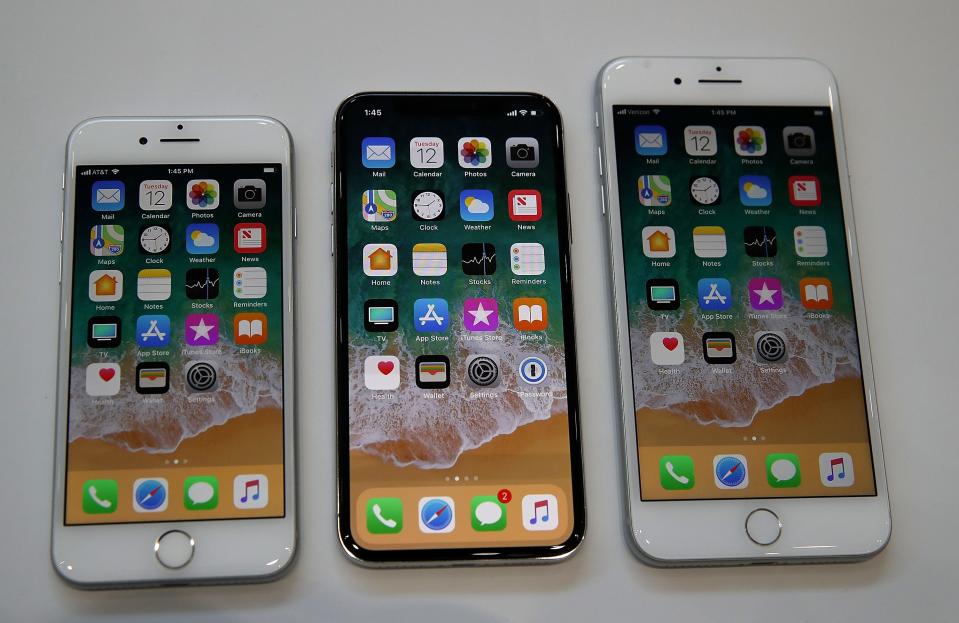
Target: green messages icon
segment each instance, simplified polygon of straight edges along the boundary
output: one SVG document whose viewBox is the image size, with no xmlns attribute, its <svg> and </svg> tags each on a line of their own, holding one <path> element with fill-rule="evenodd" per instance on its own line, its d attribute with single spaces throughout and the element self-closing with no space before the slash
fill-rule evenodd
<svg viewBox="0 0 959 623">
<path fill-rule="evenodd" d="M 767 481 L 770 486 L 777 488 L 790 488 L 799 486 L 801 482 L 801 475 L 799 459 L 797 455 L 790 453 L 773 453 L 766 456 L 766 463 Z"/>
<path fill-rule="evenodd" d="M 398 498 L 371 498 L 367 503 L 367 530 L 373 534 L 392 534 L 399 533 L 403 526 L 403 508 L 402 501 Z"/>
<path fill-rule="evenodd" d="M 184 507 L 188 510 L 208 510 L 215 509 L 218 504 L 218 482 L 215 476 L 193 476 L 185 478 L 184 485 L 184 492 L 183 501 Z"/>
<path fill-rule="evenodd" d="M 471 509 L 471 518 L 472 528 L 477 531 L 500 531 L 505 529 L 507 520 L 506 506 L 499 501 L 496 496 L 476 496 L 472 498 Z"/>
<path fill-rule="evenodd" d="M 118 486 L 115 480 L 99 479 L 97 480 L 88 480 L 84 482 L 83 487 L 82 507 L 85 514 L 106 514 L 115 512 L 117 507 L 118 495 Z"/>
<path fill-rule="evenodd" d="M 669 490 L 685 490 L 692 489 L 695 484 L 694 465 L 692 457 L 685 455 L 665 455 L 660 460 L 660 481 L 663 488 Z"/>
</svg>

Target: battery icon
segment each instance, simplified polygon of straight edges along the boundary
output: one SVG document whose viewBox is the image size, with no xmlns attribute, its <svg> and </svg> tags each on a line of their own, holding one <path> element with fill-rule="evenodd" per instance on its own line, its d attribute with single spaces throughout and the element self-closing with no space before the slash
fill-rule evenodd
<svg viewBox="0 0 959 623">
<path fill-rule="evenodd" d="M 531 110 L 530 112 L 530 116 L 537 116 L 538 112 L 535 110 Z"/>
<path fill-rule="evenodd" d="M 266 173 L 273 173 L 275 172 L 275 168 L 273 167 L 264 167 L 263 172 Z"/>
</svg>

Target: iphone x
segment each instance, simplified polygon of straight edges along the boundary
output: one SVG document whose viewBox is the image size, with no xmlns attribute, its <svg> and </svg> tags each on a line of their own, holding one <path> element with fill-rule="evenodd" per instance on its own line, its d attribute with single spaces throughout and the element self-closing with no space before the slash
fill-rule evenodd
<svg viewBox="0 0 959 623">
<path fill-rule="evenodd" d="M 585 523 L 578 419 L 579 413 L 570 279 L 568 212 L 560 115 L 549 99 L 533 94 L 424 94 L 370 93 L 350 97 L 335 116 L 335 214 L 337 385 L 338 521 L 340 540 L 351 559 L 366 564 L 457 564 L 561 560 L 573 552 L 582 538 Z"/>
<path fill-rule="evenodd" d="M 624 58 L 610 62 L 600 73 L 596 125 L 601 137 L 600 163 L 612 266 L 623 417 L 629 539 L 644 560 L 659 565 L 855 560 L 882 550 L 890 536 L 890 517 L 836 84 L 827 68 L 808 60 Z"/>
<path fill-rule="evenodd" d="M 294 225 L 291 198 L 291 140 L 284 126 L 269 118 L 98 118 L 84 122 L 72 132 L 67 146 L 62 227 L 60 335 L 52 557 L 56 570 L 64 579 L 83 587 L 262 580 L 277 576 L 291 561 L 295 548 L 292 277 Z"/>
</svg>

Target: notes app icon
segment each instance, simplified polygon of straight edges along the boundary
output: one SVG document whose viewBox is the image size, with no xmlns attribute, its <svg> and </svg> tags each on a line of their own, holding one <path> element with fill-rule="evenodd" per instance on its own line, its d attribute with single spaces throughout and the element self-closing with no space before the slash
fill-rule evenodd
<svg viewBox="0 0 959 623">
<path fill-rule="evenodd" d="M 727 253 L 727 247 L 725 231 L 721 226 L 698 226 L 693 229 L 694 252 L 697 256 L 703 258 L 723 258 Z"/>
<path fill-rule="evenodd" d="M 447 258 L 447 251 L 445 245 L 438 243 L 418 243 L 413 246 L 412 253 L 413 272 L 417 275 L 422 276 L 440 276 L 446 274 L 448 265 Z"/>
<path fill-rule="evenodd" d="M 258 509 L 266 507 L 269 501 L 269 491 L 268 480 L 266 476 L 262 474 L 242 474 L 234 477 L 233 490 L 233 500 L 235 508 L 243 510 L 252 509 Z"/>
</svg>

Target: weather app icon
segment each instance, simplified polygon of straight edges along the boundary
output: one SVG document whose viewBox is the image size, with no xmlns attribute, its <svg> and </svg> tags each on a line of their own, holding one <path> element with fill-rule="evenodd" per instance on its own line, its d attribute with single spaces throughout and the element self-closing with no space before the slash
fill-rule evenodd
<svg viewBox="0 0 959 623">
<path fill-rule="evenodd" d="M 191 254 L 213 254 L 217 252 L 219 247 L 219 230 L 216 224 L 199 223 L 189 225 L 186 230 L 186 245 L 187 251 Z"/>
<path fill-rule="evenodd" d="M 759 207 L 772 205 L 772 196 L 771 183 L 769 177 L 765 176 L 748 175 L 739 177 L 739 194 L 742 205 L 749 207 Z"/>
<path fill-rule="evenodd" d="M 463 190 L 460 195 L 460 210 L 461 218 L 465 221 L 487 221 L 492 220 L 494 213 L 494 204 L 492 191 L 487 190 Z"/>
</svg>

